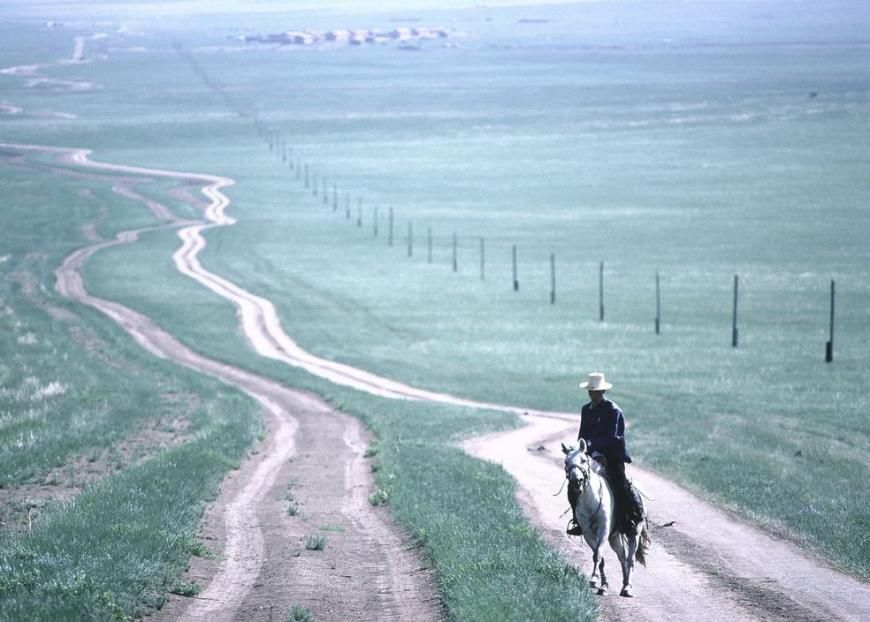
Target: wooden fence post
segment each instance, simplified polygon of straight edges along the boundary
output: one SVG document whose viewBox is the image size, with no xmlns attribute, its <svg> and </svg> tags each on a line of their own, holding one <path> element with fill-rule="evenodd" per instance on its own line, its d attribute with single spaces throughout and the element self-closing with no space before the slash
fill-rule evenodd
<svg viewBox="0 0 870 622">
<path fill-rule="evenodd" d="M 376 238 L 378 237 L 379 229 L 379 206 L 375 206 L 373 213 L 373 237 Z"/>
<path fill-rule="evenodd" d="M 413 228 L 412 221 L 408 221 L 407 238 L 407 256 L 412 258 L 413 254 Z"/>
<path fill-rule="evenodd" d="M 324 177 L 323 182 L 322 194 L 323 198 L 323 204 L 328 205 L 329 201 L 327 183 L 326 179 Z"/>
<path fill-rule="evenodd" d="M 482 281 L 485 280 L 485 240 L 482 236 L 480 239 L 480 278 Z"/>
<path fill-rule="evenodd" d="M 737 322 L 738 300 L 738 286 L 739 280 L 738 275 L 735 274 L 733 284 L 733 302 L 732 325 L 732 347 L 738 347 L 738 327 Z"/>
<path fill-rule="evenodd" d="M 512 282 L 513 290 L 518 292 L 519 286 L 518 278 L 517 259 L 517 246 L 512 244 L 512 276 L 513 274 Z"/>
<path fill-rule="evenodd" d="M 601 260 L 599 268 L 599 318 L 600 322 L 604 322 L 605 318 L 604 291 L 604 262 Z"/>
<path fill-rule="evenodd" d="M 827 364 L 833 361 L 834 329 L 835 307 L 835 282 L 832 278 L 830 288 L 830 317 L 829 336 L 829 340 L 826 344 L 826 356 L 825 360 Z"/>
<path fill-rule="evenodd" d="M 309 167 L 307 163 L 305 163 L 304 166 L 304 188 L 307 189 L 309 188 Z"/>
<path fill-rule="evenodd" d="M 660 334 L 661 307 L 660 290 L 660 277 L 659 272 L 656 272 L 655 280 L 656 288 L 656 305 L 655 326 L 655 330 L 656 336 Z"/>
<path fill-rule="evenodd" d="M 555 254 L 551 252 L 550 256 L 551 278 L 550 304 L 555 304 L 556 298 L 556 281 L 555 258 Z"/>
<path fill-rule="evenodd" d="M 333 186 L 333 205 L 332 203 L 333 212 L 337 211 L 338 205 L 338 196 L 337 187 L 334 183 Z"/>
</svg>

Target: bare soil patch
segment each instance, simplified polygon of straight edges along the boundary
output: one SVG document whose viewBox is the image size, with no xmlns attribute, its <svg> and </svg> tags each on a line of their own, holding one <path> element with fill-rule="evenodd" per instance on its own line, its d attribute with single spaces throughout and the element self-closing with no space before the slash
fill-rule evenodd
<svg viewBox="0 0 870 622">
<path fill-rule="evenodd" d="M 69 310 L 48 303 L 46 298 L 42 293 L 38 282 L 33 274 L 26 270 L 19 270 L 10 275 L 13 281 L 18 284 L 25 299 L 36 307 L 44 311 L 52 318 L 60 321 L 71 322 L 78 320 L 77 316 Z M 26 256 L 27 261 L 33 261 L 37 256 L 33 254 Z"/>
<path fill-rule="evenodd" d="M 4 531 L 16 532 L 27 531 L 33 527 L 46 507 L 52 503 L 69 500 L 78 494 L 78 490 L 57 485 L 41 484 L 29 484 L 11 488 L 0 488 L 0 528 Z"/>
<path fill-rule="evenodd" d="M 215 558 L 195 558 L 185 579 L 206 588 L 194 598 L 173 596 L 156 620 L 244 620 L 282 619 L 293 605 L 308 609 L 316 620 L 438 620 L 440 615 L 434 581 L 426 563 L 413 549 L 409 539 L 397 531 L 386 508 L 374 508 L 367 502 L 373 486 L 369 461 L 363 457 L 369 439 L 358 420 L 335 412 L 318 399 L 274 385 L 268 389 L 270 398 L 284 412 L 292 412 L 295 425 L 290 456 L 280 464 L 270 485 L 260 490 L 255 503 L 246 505 L 247 520 L 239 526 L 237 501 L 257 478 L 256 471 L 266 456 L 275 455 L 271 434 L 243 468 L 225 481 L 219 499 L 206 511 L 199 536 L 209 549 L 219 553 Z M 235 551 L 229 542 L 241 527 L 245 542 L 256 544 Z M 227 602 L 228 592 L 243 595 L 235 606 Z M 324 540 L 322 551 L 309 548 L 318 537 Z M 240 565 L 242 572 L 227 570 Z M 259 528 L 260 536 L 251 536 Z"/>
<path fill-rule="evenodd" d="M 35 480 L 21 485 L 0 488 L 0 528 L 12 531 L 20 531 L 32 528 L 48 505 L 53 503 L 71 500 L 86 486 L 127 467 L 147 459 L 156 453 L 183 443 L 189 438 L 188 429 L 191 423 L 184 414 L 170 420 L 162 418 L 152 418 L 142 422 L 136 431 L 118 443 L 106 448 L 96 448 L 71 458 L 64 464 L 39 475 Z M 190 404 L 196 404 L 196 396 L 189 394 L 188 399 Z"/>
</svg>

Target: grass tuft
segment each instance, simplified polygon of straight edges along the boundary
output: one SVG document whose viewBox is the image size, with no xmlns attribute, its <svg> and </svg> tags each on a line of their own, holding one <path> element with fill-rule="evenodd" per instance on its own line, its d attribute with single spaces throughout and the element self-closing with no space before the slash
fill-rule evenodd
<svg viewBox="0 0 870 622">
<path fill-rule="evenodd" d="M 313 616 L 310 610 L 304 607 L 297 605 L 293 605 L 287 612 L 285 618 L 285 622 L 310 622 L 313 620 Z"/>
<path fill-rule="evenodd" d="M 321 551 L 325 549 L 327 543 L 327 539 L 325 536 L 315 535 L 305 536 L 304 543 L 305 550 Z"/>
<path fill-rule="evenodd" d="M 201 587 L 197 583 L 178 580 L 172 586 L 169 591 L 173 594 L 183 596 L 189 597 L 197 595 L 201 591 Z"/>
<path fill-rule="evenodd" d="M 370 494 L 368 498 L 368 502 L 373 506 L 379 506 L 386 505 L 389 500 L 389 495 L 387 491 L 381 488 L 377 488 L 374 492 Z"/>
</svg>

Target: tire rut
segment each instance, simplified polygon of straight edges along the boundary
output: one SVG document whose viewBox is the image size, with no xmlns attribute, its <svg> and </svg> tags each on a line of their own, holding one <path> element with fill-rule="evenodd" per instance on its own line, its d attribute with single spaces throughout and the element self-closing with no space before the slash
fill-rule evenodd
<svg viewBox="0 0 870 622">
<path fill-rule="evenodd" d="M 870 620 L 870 587 L 831 568 L 791 544 L 750 527 L 737 517 L 710 505 L 663 478 L 631 465 L 629 473 L 654 500 L 649 503 L 653 545 L 648 555 L 648 567 L 637 566 L 632 574 L 636 598 L 627 599 L 609 595 L 599 599 L 602 619 L 612 621 L 703 620 L 707 622 L 742 620 Z M 584 541 L 566 536 L 568 502 L 564 491 L 553 495 L 564 477 L 559 442 L 575 439 L 578 424 L 527 417 L 525 427 L 468 440 L 462 447 L 471 455 L 502 465 L 518 482 L 518 498 L 529 519 L 538 526 L 547 542 L 588 575 L 592 572 L 591 553 Z M 621 571 L 615 555 L 608 547 L 604 555 L 611 590 L 621 585 Z"/>
<path fill-rule="evenodd" d="M 639 568 L 633 576 L 637 599 L 602 598 L 602 617 L 607 620 L 821 620 L 870 620 L 870 590 L 866 584 L 837 571 L 788 542 L 781 541 L 745 524 L 740 518 L 709 505 L 674 484 L 650 472 L 633 467 L 632 472 L 654 499 L 651 512 L 656 542 L 650 556 L 649 568 Z M 273 304 L 202 268 L 196 256 L 207 244 L 201 234 L 206 228 L 234 223 L 222 213 L 229 202 L 220 190 L 232 181 L 221 178 L 94 163 L 80 150 L 71 159 L 79 164 L 118 172 L 166 176 L 207 183 L 203 191 L 212 202 L 205 214 L 211 224 L 200 224 L 180 230 L 183 246 L 173 255 L 179 270 L 235 304 L 246 336 L 259 354 L 306 370 L 333 382 L 387 398 L 419 400 L 510 412 L 520 415 L 527 424 L 525 428 L 469 440 L 464 446 L 469 454 L 501 464 L 519 482 L 518 496 L 526 512 L 551 545 L 589 571 L 590 553 L 564 535 L 566 500 L 549 493 L 562 481 L 561 456 L 553 447 L 557 440 L 574 438 L 579 417 L 573 414 L 536 411 L 515 406 L 484 403 L 413 387 L 358 369 L 314 356 L 302 349 L 284 333 Z M 343 490 L 342 509 L 334 514 L 364 540 L 367 528 L 376 530 L 377 517 L 370 514 L 355 515 L 347 509 L 354 492 Z M 410 577 L 408 565 L 399 571 L 387 566 L 379 570 L 375 594 L 407 595 L 401 579 Z M 419 619 L 424 599 L 414 601 L 411 614 L 397 601 L 385 610 L 401 619 Z M 622 575 L 610 550 L 605 556 L 611 580 L 617 586 Z M 255 612 L 262 602 L 249 590 L 242 606 L 246 612 Z M 338 445 L 355 445 L 343 436 L 341 444 L 333 436 L 330 445 L 333 456 L 341 454 Z M 149 320 L 140 317 L 129 330 L 134 336 Z M 281 492 L 274 484 L 265 495 L 274 501 Z M 326 515 L 312 514 L 312 526 L 328 519 Z M 276 557 L 288 554 L 302 558 L 302 553 L 290 547 Z M 335 608 L 353 600 L 334 597 Z M 378 547 L 370 543 L 363 548 L 369 554 Z M 333 471 L 333 494 L 339 477 Z M 301 434 L 304 418 L 297 414 Z M 545 451 L 528 451 L 542 444 Z M 255 519 L 268 525 L 266 515 Z M 358 473 L 348 481 L 360 482 Z M 111 305 L 103 311 L 111 316 Z"/>
<path fill-rule="evenodd" d="M 193 599 L 173 598 L 156 618 L 170 620 L 235 620 L 260 619 L 261 593 L 268 594 L 273 606 L 282 610 L 300 602 L 309 605 L 319 620 L 441 619 L 431 574 L 418 572 L 423 562 L 408 547 L 387 513 L 367 503 L 373 478 L 363 456 L 367 441 L 360 422 L 334 410 L 320 399 L 244 370 L 212 360 L 193 351 L 144 315 L 115 302 L 89 295 L 79 270 L 94 253 L 116 245 L 134 243 L 142 232 L 190 224 L 173 217 L 166 207 L 116 186 L 114 190 L 141 202 L 168 223 L 120 233 L 112 240 L 95 242 L 70 254 L 56 271 L 56 288 L 59 294 L 102 312 L 134 338 L 147 352 L 208 375 L 245 392 L 260 404 L 266 419 L 267 435 L 240 470 L 225 480 L 219 500 L 212 505 L 203 524 L 206 537 L 220 544 L 220 559 L 194 562 L 194 570 L 208 585 Z M 213 219 L 227 200 L 218 190 L 232 181 L 220 178 L 88 162 L 85 150 L 2 144 L 2 148 L 49 153 L 76 164 L 127 174 L 145 174 L 209 183 L 202 191 L 212 200 L 205 213 Z M 323 526 L 341 529 L 328 548 L 330 556 L 301 555 L 299 530 L 316 533 Z M 297 481 L 308 520 L 288 522 L 287 501 L 280 502 L 291 480 Z M 348 579 L 343 590 L 334 589 L 337 579 Z"/>
</svg>

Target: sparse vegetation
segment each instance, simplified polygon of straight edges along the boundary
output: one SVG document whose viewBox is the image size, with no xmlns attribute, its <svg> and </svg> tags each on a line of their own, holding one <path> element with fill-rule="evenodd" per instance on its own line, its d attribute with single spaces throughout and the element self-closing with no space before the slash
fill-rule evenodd
<svg viewBox="0 0 870 622">
<path fill-rule="evenodd" d="M 287 491 L 285 494 L 285 498 L 288 502 L 288 507 L 287 511 L 289 516 L 293 517 L 298 515 L 300 510 L 300 506 L 296 500 L 292 491 L 292 485 L 288 487 Z"/>
<path fill-rule="evenodd" d="M 191 538 L 189 548 L 192 555 L 206 559 L 214 559 L 217 557 L 216 553 L 199 540 L 195 538 Z"/>
<path fill-rule="evenodd" d="M 420 386 L 493 401 L 576 411 L 578 375 L 599 367 L 618 383 L 615 397 L 630 418 L 630 445 L 638 461 L 807 544 L 862 577 L 870 576 L 870 540 L 855 537 L 869 514 L 866 487 L 868 304 L 864 207 L 864 145 L 849 142 L 867 122 L 856 110 L 831 100 L 826 114 L 798 115 L 801 131 L 782 135 L 788 121 L 756 106 L 767 97 L 791 99 L 793 85 L 772 93 L 752 77 L 756 51 L 741 49 L 694 57 L 653 50 L 607 52 L 607 77 L 586 109 L 571 97 L 553 114 L 592 149 L 553 141 L 551 118 L 541 118 L 539 93 L 556 93 L 591 68 L 563 49 L 557 57 L 536 50 L 535 78 L 544 88 L 518 89 L 529 64 L 500 56 L 507 69 L 494 78 L 485 71 L 493 58 L 464 54 L 456 104 L 471 104 L 481 121 L 471 126 L 445 103 L 442 84 L 455 65 L 425 81 L 417 70 L 401 124 L 370 116 L 384 91 L 407 83 L 394 58 L 377 60 L 356 78 L 324 56 L 314 68 L 308 55 L 212 57 L 224 82 L 250 91 L 264 118 L 290 119 L 301 154 L 341 170 L 347 189 L 382 204 L 403 202 L 397 213 L 436 231 L 435 261 L 407 258 L 309 201 L 251 135 L 249 120 L 234 117 L 192 79 L 189 69 L 161 52 L 130 69 L 130 54 L 76 66 L 74 71 L 98 75 L 113 88 L 74 96 L 23 87 L 25 80 L 7 76 L 3 96 L 43 111 L 49 104 L 87 115 L 79 123 L 45 122 L 27 115 L 4 122 L 4 140 L 87 145 L 109 160 L 227 173 L 238 181 L 232 190 L 237 227 L 211 231 L 203 261 L 217 272 L 274 301 L 292 336 L 306 349 Z M 83 455 L 93 465 L 151 414 L 174 408 L 155 394 L 154 386 L 203 395 L 188 441 L 176 448 L 145 447 L 138 462 L 108 454 L 95 486 L 68 503 L 33 505 L 32 533 L 7 535 L 0 543 L 0 560 L 14 571 L 0 575 L 1 618 L 120 617 L 158 605 L 191 550 L 188 537 L 213 483 L 237 461 L 251 435 L 249 403 L 142 353 L 102 318 L 53 296 L 52 272 L 64 255 L 83 242 L 80 226 L 99 219 L 95 232 L 107 239 L 121 229 L 155 222 L 145 210 L 126 207 L 99 179 L 75 180 L 4 167 L 3 246 L 0 250 L 0 417 L 0 490 L 33 484 L 68 490 L 70 481 L 54 471 Z M 541 544 L 515 506 L 512 481 L 497 468 L 466 458 L 453 445 L 463 436 L 516 424 L 504 415 L 381 400 L 338 388 L 252 355 L 238 334 L 233 309 L 173 270 L 168 260 L 179 240 L 169 231 L 93 257 L 85 276 L 97 294 L 131 304 L 209 354 L 320 392 L 368 422 L 378 434 L 376 472 L 382 499 L 426 548 L 452 618 L 588 618 L 594 609 L 578 576 Z M 69 47 L 68 34 L 4 26 L 3 64 L 52 60 Z M 848 74 L 863 75 L 865 53 L 838 49 L 842 69 L 826 75 L 805 63 L 807 50 L 778 50 L 767 69 L 801 67 L 805 77 L 840 92 Z M 821 364 L 828 276 L 845 281 L 835 365 Z M 296 98 L 256 87 L 293 72 L 303 80 L 314 72 L 325 94 L 354 88 L 359 98 Z M 730 272 L 744 276 L 740 349 L 727 347 Z M 553 306 L 546 304 L 546 253 L 552 249 L 572 276 Z M 125 515 L 122 505 L 154 505 L 148 476 L 170 488 L 162 502 L 182 513 Z M 652 274 L 663 270 L 665 314 L 662 336 L 652 335 Z M 595 274 L 599 260 L 607 261 L 607 322 L 597 322 Z M 487 281 L 472 276 L 476 247 L 465 241 L 487 235 Z M 459 274 L 449 269 L 446 233 L 462 225 Z M 521 246 L 520 291 L 509 288 L 511 243 Z M 705 104 L 689 124 L 673 110 L 688 97 Z M 740 104 L 753 123 L 716 125 Z M 635 128 L 640 97 L 662 104 Z M 576 243 L 592 230 L 610 242 L 603 248 Z M 96 550 L 122 560 L 109 577 Z M 640 70 L 644 92 L 624 88 Z M 479 88 L 482 74 L 488 86 L 471 102 L 460 99 Z M 140 95 L 163 86 L 160 104 Z M 730 68 L 727 96 L 721 96 L 722 70 Z M 158 181 L 142 191 L 166 199 Z M 313 107 L 319 122 L 297 124 Z M 77 316 L 68 322 L 51 316 L 57 310 Z M 747 154 L 747 135 L 761 148 Z"/>
<path fill-rule="evenodd" d="M 0 182 L 14 199 L 0 209 L 0 223 L 11 254 L 0 263 L 0 414 L 0 516 L 4 523 L 0 544 L 0 620 L 130 619 L 162 606 L 168 592 L 191 595 L 200 588 L 180 579 L 191 555 L 208 556 L 212 553 L 194 537 L 202 510 L 226 472 L 236 465 L 260 429 L 256 408 L 249 399 L 220 384 L 149 355 L 103 317 L 59 298 L 53 291 L 53 269 L 68 252 L 84 243 L 79 233 L 82 220 L 103 218 L 104 232 L 128 225 L 116 199 L 102 204 L 103 191 L 98 183 L 84 183 L 93 193 L 88 201 L 81 199 L 71 181 L 35 184 L 43 175 L 0 168 Z"/>
<path fill-rule="evenodd" d="M 196 583 L 177 580 L 170 589 L 170 593 L 182 596 L 188 596 L 186 597 L 194 596 L 200 592 L 201 587 Z"/>
<path fill-rule="evenodd" d="M 313 617 L 311 611 L 304 607 L 297 605 L 293 605 L 287 612 L 285 618 L 285 622 L 313 622 Z"/>
<path fill-rule="evenodd" d="M 368 500 L 371 505 L 375 506 L 379 506 L 386 505 L 389 500 L 389 493 L 385 490 L 381 488 L 377 488 L 374 492 L 369 495 Z"/>
<path fill-rule="evenodd" d="M 326 548 L 327 540 L 327 536 L 314 535 L 310 535 L 305 537 L 304 542 L 304 548 L 307 550 L 317 551 L 321 551 Z"/>
</svg>

